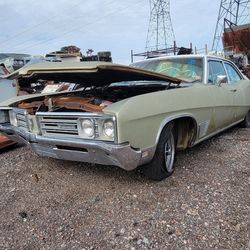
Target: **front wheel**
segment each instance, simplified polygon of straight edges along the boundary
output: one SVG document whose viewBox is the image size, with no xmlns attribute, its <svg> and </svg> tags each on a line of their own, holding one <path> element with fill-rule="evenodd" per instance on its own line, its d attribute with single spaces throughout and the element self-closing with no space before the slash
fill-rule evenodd
<svg viewBox="0 0 250 250">
<path fill-rule="evenodd" d="M 174 165 L 176 149 L 176 141 L 174 135 L 173 128 L 173 124 L 171 123 L 164 128 L 161 134 L 156 150 L 155 154 L 151 162 L 148 164 L 144 166 L 144 174 L 149 178 L 153 180 L 159 181 L 164 179 L 165 178 L 170 176 L 174 171 Z"/>
<path fill-rule="evenodd" d="M 248 112 L 245 117 L 245 118 L 241 124 L 242 127 L 246 128 L 250 128 L 250 111 L 248 111 Z"/>
</svg>

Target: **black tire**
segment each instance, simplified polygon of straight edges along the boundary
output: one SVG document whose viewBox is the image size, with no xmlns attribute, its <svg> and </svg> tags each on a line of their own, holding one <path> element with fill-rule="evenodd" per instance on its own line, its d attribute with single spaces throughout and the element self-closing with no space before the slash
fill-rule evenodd
<svg viewBox="0 0 250 250">
<path fill-rule="evenodd" d="M 176 142 L 173 129 L 173 123 L 170 123 L 162 130 L 156 150 L 155 154 L 152 160 L 149 164 L 145 165 L 143 169 L 144 174 L 150 179 L 158 181 L 160 181 L 170 176 L 174 171 L 174 165 L 176 149 Z"/>
<path fill-rule="evenodd" d="M 244 120 L 240 125 L 242 126 L 240 127 L 249 128 L 250 128 L 250 112 L 249 110 Z"/>
</svg>

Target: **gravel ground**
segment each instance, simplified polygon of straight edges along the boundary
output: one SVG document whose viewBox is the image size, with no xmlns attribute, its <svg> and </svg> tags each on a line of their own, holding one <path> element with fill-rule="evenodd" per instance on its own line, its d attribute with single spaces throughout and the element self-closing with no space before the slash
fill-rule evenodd
<svg viewBox="0 0 250 250">
<path fill-rule="evenodd" d="M 0 153 L 0 249 L 177 249 L 250 249 L 250 129 L 244 129 L 234 128 L 189 150 L 179 153 L 176 164 L 176 170 L 173 176 L 161 182 L 154 182 L 146 179 L 139 170 L 127 172 L 115 167 L 100 166 L 49 159 L 40 157 L 31 152 L 28 147 L 20 147 Z"/>
</svg>

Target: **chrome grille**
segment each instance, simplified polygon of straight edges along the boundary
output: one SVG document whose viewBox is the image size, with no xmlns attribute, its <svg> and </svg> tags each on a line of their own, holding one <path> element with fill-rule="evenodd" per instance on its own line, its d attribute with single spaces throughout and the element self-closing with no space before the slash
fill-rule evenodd
<svg viewBox="0 0 250 250">
<path fill-rule="evenodd" d="M 18 109 L 14 109 L 13 112 L 15 112 L 16 116 L 17 123 L 17 127 L 21 128 L 27 131 L 29 130 L 29 128 L 27 122 L 27 112 L 24 110 Z"/>
<path fill-rule="evenodd" d="M 78 117 L 66 116 L 45 116 L 47 115 L 42 116 L 38 115 L 39 124 L 42 135 L 49 136 L 54 136 L 73 137 L 79 137 L 78 134 L 77 121 Z"/>
</svg>

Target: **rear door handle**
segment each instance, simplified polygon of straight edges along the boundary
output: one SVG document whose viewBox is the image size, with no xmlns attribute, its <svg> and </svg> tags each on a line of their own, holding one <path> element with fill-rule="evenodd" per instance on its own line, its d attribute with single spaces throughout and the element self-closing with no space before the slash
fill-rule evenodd
<svg viewBox="0 0 250 250">
<path fill-rule="evenodd" d="M 237 92 L 237 89 L 231 89 L 233 90 L 229 90 L 232 92 Z"/>
</svg>

